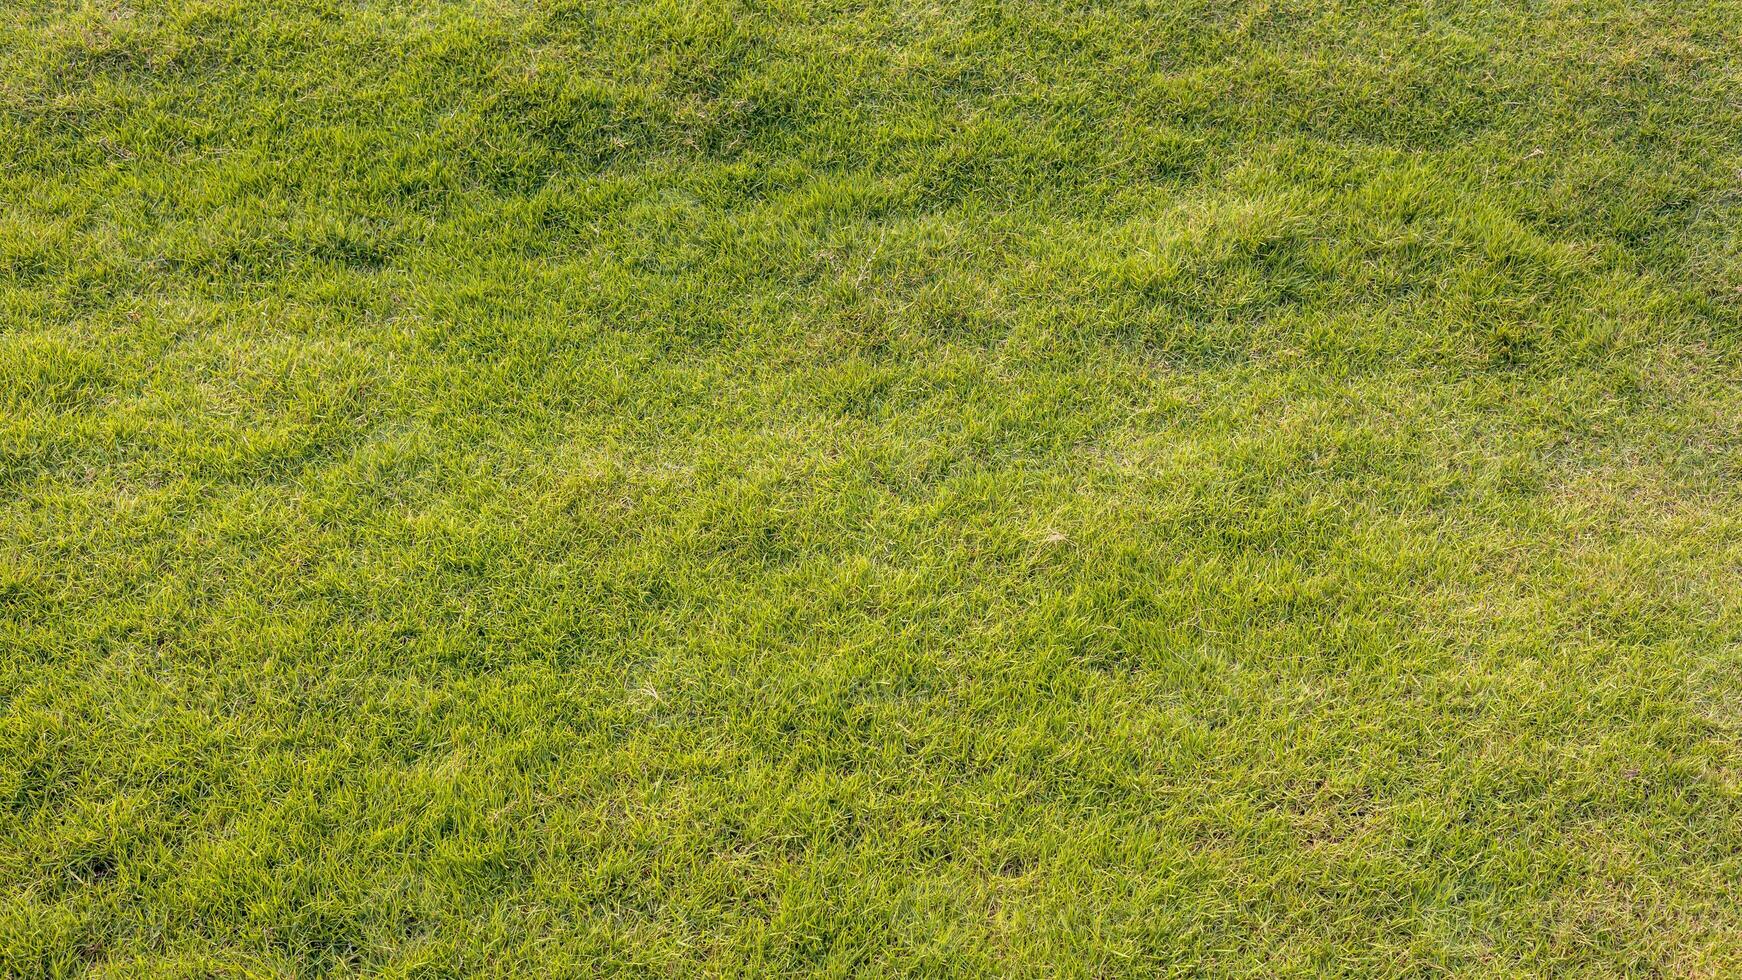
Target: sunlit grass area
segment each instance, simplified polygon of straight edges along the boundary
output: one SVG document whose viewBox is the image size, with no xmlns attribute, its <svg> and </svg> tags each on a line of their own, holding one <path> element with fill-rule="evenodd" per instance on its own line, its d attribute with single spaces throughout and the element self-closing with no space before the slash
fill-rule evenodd
<svg viewBox="0 0 1742 980">
<path fill-rule="evenodd" d="M 960 2 L 9 0 L 0 19 L 0 976 L 1738 976 L 1742 965 L 1742 4 L 1714 2 Z"/>
</svg>

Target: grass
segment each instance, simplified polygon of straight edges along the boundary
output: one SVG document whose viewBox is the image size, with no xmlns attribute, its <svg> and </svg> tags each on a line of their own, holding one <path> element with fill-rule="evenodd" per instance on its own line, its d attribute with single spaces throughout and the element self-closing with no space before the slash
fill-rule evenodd
<svg viewBox="0 0 1742 980">
<path fill-rule="evenodd" d="M 1735 976 L 1742 971 L 1742 6 L 1732 0 L 888 2 L 495 0 L 11 0 L 0 23 L 0 976 Z"/>
</svg>

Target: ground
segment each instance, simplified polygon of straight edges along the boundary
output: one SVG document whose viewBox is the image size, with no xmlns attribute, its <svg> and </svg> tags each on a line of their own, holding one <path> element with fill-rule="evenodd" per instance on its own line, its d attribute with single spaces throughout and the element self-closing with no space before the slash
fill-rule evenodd
<svg viewBox="0 0 1742 980">
<path fill-rule="evenodd" d="M 0 976 L 1738 976 L 1742 966 L 1742 9 L 1735 0 L 893 2 L 764 0 L 10 0 L 0 18 Z"/>
</svg>

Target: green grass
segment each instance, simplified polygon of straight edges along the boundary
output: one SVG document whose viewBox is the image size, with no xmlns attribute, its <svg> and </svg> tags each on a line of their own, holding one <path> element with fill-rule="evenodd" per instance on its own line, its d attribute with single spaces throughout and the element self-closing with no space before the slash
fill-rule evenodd
<svg viewBox="0 0 1742 980">
<path fill-rule="evenodd" d="M 12 0 L 0 7 L 0 976 L 1712 976 L 1742 974 L 1742 9 L 1736 0 L 771 2 L 547 0 Z"/>
</svg>

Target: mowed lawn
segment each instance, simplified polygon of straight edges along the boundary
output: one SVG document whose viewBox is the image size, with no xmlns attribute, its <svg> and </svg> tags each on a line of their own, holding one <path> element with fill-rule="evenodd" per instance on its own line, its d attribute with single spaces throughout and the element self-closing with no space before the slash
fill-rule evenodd
<svg viewBox="0 0 1742 980">
<path fill-rule="evenodd" d="M 1742 976 L 1742 5 L 1735 1 L 904 0 L 11 0 L 0 6 L 0 977 Z"/>
</svg>

